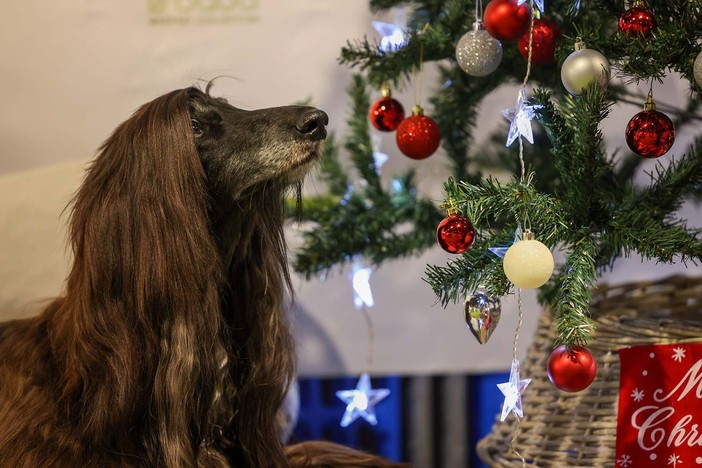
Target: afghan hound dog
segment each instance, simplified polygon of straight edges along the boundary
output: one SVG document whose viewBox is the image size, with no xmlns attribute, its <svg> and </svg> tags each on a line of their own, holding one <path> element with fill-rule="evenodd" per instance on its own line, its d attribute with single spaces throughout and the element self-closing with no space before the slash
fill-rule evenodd
<svg viewBox="0 0 702 468">
<path fill-rule="evenodd" d="M 294 372 L 293 342 L 284 311 L 284 297 L 290 284 L 284 235 L 284 195 L 293 187 L 300 191 L 301 179 L 319 159 L 326 134 L 327 114 L 312 107 L 295 106 L 245 111 L 209 94 L 209 84 L 205 92 L 193 87 L 170 92 L 142 106 L 104 142 L 71 203 L 69 234 L 73 257 L 63 296 L 54 300 L 37 317 L 0 324 L 0 467 L 201 467 L 218 466 L 283 467 L 319 458 L 315 450 L 331 454 L 340 449 L 340 460 L 352 460 L 356 453 L 324 444 L 293 447 L 287 456 L 275 422 Z M 359 466 L 383 465 L 381 461 L 358 455 Z"/>
</svg>

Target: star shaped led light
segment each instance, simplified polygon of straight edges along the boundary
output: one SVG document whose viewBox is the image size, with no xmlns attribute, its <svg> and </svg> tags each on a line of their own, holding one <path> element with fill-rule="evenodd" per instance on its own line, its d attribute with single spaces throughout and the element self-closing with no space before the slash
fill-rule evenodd
<svg viewBox="0 0 702 468">
<path fill-rule="evenodd" d="M 513 244 L 521 240 L 522 233 L 522 229 L 520 224 L 515 231 L 514 239 L 512 244 L 506 246 L 498 247 L 491 247 L 487 249 L 498 257 L 503 259 L 508 249 Z"/>
<path fill-rule="evenodd" d="M 518 419 L 523 417 L 522 401 L 521 396 L 531 381 L 531 379 L 520 379 L 520 370 L 519 361 L 515 359 L 512 363 L 509 381 L 505 383 L 496 384 L 505 397 L 501 415 L 501 422 L 505 420 L 511 411 Z"/>
<path fill-rule="evenodd" d="M 514 109 L 506 109 L 502 110 L 502 114 L 510 121 L 510 126 L 506 144 L 508 148 L 519 136 L 523 137 L 533 145 L 533 135 L 531 121 L 535 115 L 534 109 L 538 107 L 527 104 L 526 92 L 526 88 L 521 88 L 518 94 L 517 100 Z"/>
<path fill-rule="evenodd" d="M 372 268 L 368 267 L 360 259 L 355 259 L 352 268 L 352 285 L 354 293 L 354 304 L 357 309 L 359 309 L 364 306 L 369 307 L 374 307 L 374 302 L 372 292 L 369 282 L 372 272 Z"/>
<path fill-rule="evenodd" d="M 408 36 L 406 32 L 406 16 L 404 8 L 400 8 L 396 10 L 393 23 L 377 21 L 372 21 L 371 25 L 381 37 L 378 49 L 383 53 L 395 52 L 405 46 L 408 41 Z"/>
<path fill-rule="evenodd" d="M 337 391 L 336 396 L 347 404 L 345 412 L 339 425 L 344 428 L 360 417 L 364 418 L 367 422 L 373 425 L 377 425 L 377 419 L 374 406 L 390 394 L 390 390 L 385 388 L 377 389 L 372 389 L 371 386 L 369 374 L 363 373 L 360 377 L 355 389 Z"/>
<path fill-rule="evenodd" d="M 371 137 L 373 156 L 375 169 L 376 173 L 380 176 L 382 166 L 389 160 L 389 156 L 381 151 L 380 152 L 380 148 L 382 140 L 381 136 L 377 134 L 373 134 Z"/>
<path fill-rule="evenodd" d="M 537 7 L 542 13 L 545 11 L 544 8 L 544 0 L 534 0 L 534 3 Z M 518 0 L 517 5 L 518 3 L 518 6 L 522 5 L 522 4 L 527 2 L 527 0 Z"/>
</svg>

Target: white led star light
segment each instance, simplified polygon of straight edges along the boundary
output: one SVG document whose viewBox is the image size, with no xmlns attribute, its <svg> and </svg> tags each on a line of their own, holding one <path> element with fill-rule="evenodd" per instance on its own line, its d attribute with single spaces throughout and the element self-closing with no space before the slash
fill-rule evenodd
<svg viewBox="0 0 702 468">
<path fill-rule="evenodd" d="M 518 359 L 514 359 L 512 363 L 509 381 L 505 383 L 496 384 L 505 397 L 502 409 L 501 418 L 501 422 L 505 420 L 511 411 L 517 418 L 523 418 L 522 399 L 522 395 L 532 379 L 520 379 L 520 368 Z"/>
<path fill-rule="evenodd" d="M 543 13 L 545 11 L 544 8 L 544 0 L 534 0 L 534 3 L 539 10 L 540 11 Z M 518 0 L 517 5 L 520 6 L 524 3 L 528 2 L 526 1 L 528 0 Z"/>
<path fill-rule="evenodd" d="M 336 396 L 347 404 L 345 412 L 339 425 L 344 428 L 360 417 L 372 425 L 377 425 L 377 419 L 374 406 L 390 394 L 390 390 L 385 388 L 377 389 L 372 389 L 371 386 L 369 374 L 363 373 L 360 377 L 355 389 L 337 391 Z"/>
<path fill-rule="evenodd" d="M 387 154 L 380 151 L 380 147 L 382 142 L 382 137 L 375 133 L 371 135 L 371 142 L 373 154 L 374 164 L 376 173 L 380 176 L 382 166 L 388 161 L 389 157 Z"/>
<path fill-rule="evenodd" d="M 378 49 L 383 53 L 389 53 L 398 51 L 406 45 L 408 41 L 406 22 L 406 16 L 404 8 L 398 8 L 395 13 L 394 22 L 390 23 L 378 21 L 372 21 L 371 25 L 381 37 Z"/>
<path fill-rule="evenodd" d="M 527 104 L 526 92 L 526 88 L 522 87 L 518 93 L 516 104 L 514 109 L 506 109 L 502 110 L 502 114 L 510 121 L 510 126 L 506 144 L 507 148 L 520 136 L 525 138 L 529 143 L 533 144 L 533 135 L 531 121 L 535 115 L 534 109 L 539 107 Z"/>
<path fill-rule="evenodd" d="M 352 285 L 354 293 L 354 304 L 357 309 L 364 307 L 373 307 L 374 303 L 372 292 L 369 282 L 372 272 L 372 268 L 365 266 L 361 260 L 356 259 L 353 263 L 352 270 Z"/>
<path fill-rule="evenodd" d="M 500 258 L 504 258 L 508 249 L 513 244 L 521 240 L 522 232 L 522 228 L 520 224 L 515 231 L 515 235 L 512 244 L 506 246 L 500 247 L 491 247 L 487 249 L 495 255 Z"/>
</svg>

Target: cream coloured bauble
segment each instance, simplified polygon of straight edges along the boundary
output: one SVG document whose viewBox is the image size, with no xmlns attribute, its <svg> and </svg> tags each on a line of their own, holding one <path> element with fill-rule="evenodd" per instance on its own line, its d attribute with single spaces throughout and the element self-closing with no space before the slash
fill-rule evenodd
<svg viewBox="0 0 702 468">
<path fill-rule="evenodd" d="M 554 267 L 554 262 L 553 257 L 549 249 L 542 243 L 534 238 L 533 234 L 529 231 L 525 231 L 521 240 L 512 245 L 507 251 L 503 260 L 503 266 L 506 277 L 517 287 L 523 289 L 530 289 L 537 288 L 545 284 L 549 280 L 552 275 Z"/>
<path fill-rule="evenodd" d="M 611 73 L 610 64 L 604 55 L 592 49 L 587 49 L 582 41 L 578 41 L 575 45 L 576 50 L 569 55 L 563 63 L 561 70 L 561 75 L 562 83 L 569 93 L 576 95 L 581 95 L 591 83 L 597 81 L 602 89 L 605 89 L 610 79 Z"/>
<path fill-rule="evenodd" d="M 698 86 L 702 88 L 702 50 L 697 56 L 694 62 L 693 68 L 695 80 L 696 81 Z"/>
</svg>

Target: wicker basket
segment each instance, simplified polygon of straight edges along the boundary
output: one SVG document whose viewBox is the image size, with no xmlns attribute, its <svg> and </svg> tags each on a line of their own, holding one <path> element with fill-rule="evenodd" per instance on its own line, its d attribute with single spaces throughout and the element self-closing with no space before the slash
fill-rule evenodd
<svg viewBox="0 0 702 468">
<path fill-rule="evenodd" d="M 558 467 L 578 466 L 583 467 L 614 466 L 619 382 L 619 349 L 630 346 L 644 344 L 693 342 L 702 340 L 702 278 L 675 276 L 660 281 L 640 282 L 614 286 L 600 285 L 595 291 L 591 307 L 592 317 L 597 323 L 597 333 L 589 348 L 597 359 L 598 371 L 596 380 L 587 390 L 573 394 L 561 392 L 549 382 L 546 372 L 546 365 L 555 337 L 555 324 L 548 312 L 542 314 L 536 335 L 522 366 L 522 377 L 533 379 L 523 397 L 525 419 L 521 421 L 519 433 L 515 441 L 515 447 L 525 458 L 529 466 Z M 492 466 L 503 467 L 521 467 L 522 463 L 510 448 L 516 422 L 511 414 L 505 423 L 497 422 L 488 436 L 478 443 L 478 453 L 482 460 Z"/>
</svg>

